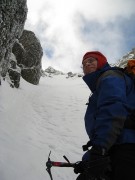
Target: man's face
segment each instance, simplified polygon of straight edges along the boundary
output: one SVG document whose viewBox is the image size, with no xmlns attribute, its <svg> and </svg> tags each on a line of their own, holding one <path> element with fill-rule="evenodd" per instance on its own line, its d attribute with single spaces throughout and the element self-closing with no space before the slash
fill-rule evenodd
<svg viewBox="0 0 135 180">
<path fill-rule="evenodd" d="M 92 57 L 88 57 L 90 58 L 85 58 L 87 59 L 83 60 L 82 66 L 83 64 L 83 71 L 85 75 L 96 71 L 97 69 L 97 62 L 98 64 L 97 59 L 96 59 Z"/>
</svg>

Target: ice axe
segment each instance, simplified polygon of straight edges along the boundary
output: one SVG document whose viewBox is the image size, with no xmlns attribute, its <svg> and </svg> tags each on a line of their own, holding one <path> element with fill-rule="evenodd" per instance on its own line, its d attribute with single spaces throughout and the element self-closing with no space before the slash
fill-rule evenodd
<svg viewBox="0 0 135 180">
<path fill-rule="evenodd" d="M 70 163 L 70 162 L 67 158 L 66 156 L 63 156 L 66 161 L 67 162 L 61 162 L 51 161 L 50 157 L 51 153 L 51 150 L 48 157 L 48 161 L 46 162 L 46 166 L 47 168 L 46 169 L 51 179 L 52 180 L 53 180 L 52 174 L 51 171 L 51 167 L 54 167 L 52 166 L 57 167 L 74 167 L 77 163 L 78 162 L 74 163 Z M 85 176 L 87 180 L 110 180 L 110 177 L 105 176 L 103 177 L 98 178 L 92 177 L 87 176 L 87 172 L 88 169 L 85 170 L 86 175 L 86 176 Z M 94 167 L 96 165 L 92 166 L 94 165 L 90 166 L 89 165 L 89 169 Z M 95 162 L 96 164 L 96 161 Z"/>
<path fill-rule="evenodd" d="M 51 153 L 51 150 L 48 157 L 48 161 L 46 162 L 46 166 L 47 168 L 46 169 L 51 179 L 52 180 L 53 180 L 52 173 L 51 174 L 51 169 L 53 166 L 56 167 L 74 167 L 75 163 L 70 163 L 70 162 L 65 155 L 64 157 L 63 155 L 64 159 L 68 162 L 61 162 L 51 161 L 50 157 Z"/>
</svg>

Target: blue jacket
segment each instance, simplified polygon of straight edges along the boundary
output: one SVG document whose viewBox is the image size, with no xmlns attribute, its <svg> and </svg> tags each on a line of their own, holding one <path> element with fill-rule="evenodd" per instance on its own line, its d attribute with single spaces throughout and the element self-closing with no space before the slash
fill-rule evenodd
<svg viewBox="0 0 135 180">
<path fill-rule="evenodd" d="M 135 130 L 131 129 L 128 129 L 124 128 L 124 124 L 127 117 L 135 107 L 135 87 L 133 82 L 130 77 L 126 75 L 110 74 L 104 77 L 103 75 L 102 79 L 101 77 L 99 82 L 97 81 L 103 72 L 110 70 L 115 68 L 110 67 L 108 63 L 103 67 L 103 68 L 95 72 L 85 75 L 83 78 L 86 83 L 90 89 L 92 93 L 93 94 L 89 97 L 89 101 L 85 116 L 85 123 L 86 131 L 93 145 L 97 145 L 106 148 L 108 151 L 114 144 L 131 143 L 135 143 Z"/>
</svg>

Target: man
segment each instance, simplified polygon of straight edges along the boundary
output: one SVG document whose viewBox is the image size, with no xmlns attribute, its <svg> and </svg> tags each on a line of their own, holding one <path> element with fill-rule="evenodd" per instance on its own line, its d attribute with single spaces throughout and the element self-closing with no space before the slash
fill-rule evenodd
<svg viewBox="0 0 135 180">
<path fill-rule="evenodd" d="M 109 65 L 105 56 L 101 53 L 97 51 L 92 51 L 85 54 L 82 61 L 84 76 L 83 78 L 93 94 L 90 96 L 88 105 L 85 116 L 85 123 L 86 131 L 88 135 L 90 140 L 87 145 L 84 146 L 84 151 L 90 147 L 92 148 L 86 152 L 86 153 L 83 157 L 81 162 L 75 164 L 74 173 L 81 173 L 77 180 L 100 179 L 125 180 L 135 180 L 135 174 L 134 172 L 135 168 L 135 130 L 132 126 L 127 126 L 129 119 L 133 119 L 131 117 L 131 113 L 135 108 L 135 88 L 133 82 L 131 78 L 119 72 L 118 68 L 113 68 Z M 110 159 L 111 161 L 111 166 L 112 170 L 110 175 L 109 168 L 110 170 Z"/>
</svg>

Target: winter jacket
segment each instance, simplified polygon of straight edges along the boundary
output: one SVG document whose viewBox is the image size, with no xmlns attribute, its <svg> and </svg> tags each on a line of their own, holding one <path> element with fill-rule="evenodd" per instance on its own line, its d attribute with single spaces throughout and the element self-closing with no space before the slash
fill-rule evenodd
<svg viewBox="0 0 135 180">
<path fill-rule="evenodd" d="M 85 75 L 83 78 L 86 83 L 91 90 L 92 94 L 89 98 L 88 106 L 86 111 L 85 118 L 85 123 L 86 131 L 93 145 L 97 145 L 103 147 L 108 150 L 115 144 L 131 143 L 135 143 L 135 130 L 125 128 L 124 125 L 125 121 L 130 114 L 135 108 L 135 87 L 131 78 L 126 75 L 121 75 L 118 73 L 111 73 L 105 76 L 101 77 L 101 76 L 105 71 L 116 69 L 111 67 L 107 63 L 103 68 L 95 72 Z M 100 79 L 99 81 L 98 83 L 98 79 Z"/>
</svg>

